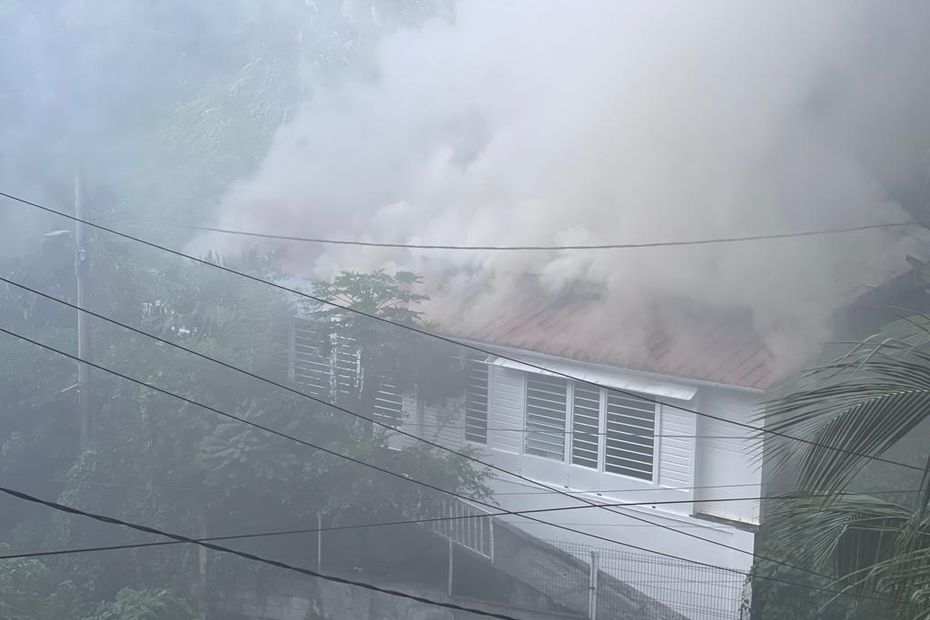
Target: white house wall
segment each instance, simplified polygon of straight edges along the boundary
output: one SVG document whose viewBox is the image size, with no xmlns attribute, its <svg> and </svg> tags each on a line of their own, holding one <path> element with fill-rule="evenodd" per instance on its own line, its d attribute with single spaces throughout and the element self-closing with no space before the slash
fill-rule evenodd
<svg viewBox="0 0 930 620">
<path fill-rule="evenodd" d="M 655 474 L 650 481 L 569 464 L 570 456 L 563 462 L 524 454 L 525 371 L 498 365 L 489 366 L 488 431 L 486 446 L 475 445 L 489 463 L 545 484 L 595 501 L 612 503 L 681 502 L 606 509 L 584 507 L 538 515 L 545 520 L 619 542 L 708 564 L 747 572 L 751 569 L 755 535 L 745 527 L 696 517 L 698 513 L 749 524 L 758 523 L 758 501 L 707 501 L 736 496 L 759 496 L 760 469 L 753 456 L 751 438 L 744 428 L 702 417 L 671 405 L 709 413 L 727 420 L 749 422 L 759 394 L 699 384 L 692 401 L 668 401 L 657 408 Z M 451 398 L 443 408 L 405 400 L 406 428 L 456 450 L 464 444 L 464 403 Z M 500 473 L 489 481 L 502 509 L 520 511 L 573 505 L 572 499 Z M 731 614 L 732 602 L 721 590 L 719 601 L 709 600 L 707 586 L 674 595 L 693 599 L 694 606 L 708 608 L 691 616 L 694 620 L 713 620 L 739 617 Z M 508 520 L 533 535 L 554 541 L 611 547 L 611 543 L 515 517 Z M 660 601 L 669 599 L 660 579 L 651 585 L 634 574 L 640 568 L 631 565 L 614 575 Z M 566 440 L 565 454 L 570 455 L 570 442 Z"/>
<path fill-rule="evenodd" d="M 701 513 L 753 524 L 759 523 L 759 502 L 750 500 L 738 501 L 718 501 L 730 497 L 758 497 L 761 490 L 761 464 L 756 447 L 758 440 L 751 429 L 704 416 L 696 419 L 697 434 L 701 436 L 698 446 L 695 484 L 701 488 L 695 490 L 697 502 L 694 509 Z M 717 417 L 742 423 L 751 423 L 759 395 L 718 388 L 709 388 L 699 393 L 698 407 L 700 411 L 710 413 Z"/>
<path fill-rule="evenodd" d="M 490 367 L 489 379 L 488 446 L 493 449 L 512 454 L 522 453 L 523 437 L 525 389 L 524 384 L 524 372 L 500 367 Z"/>
<path fill-rule="evenodd" d="M 411 398 L 410 403 L 405 402 L 405 409 L 406 419 L 405 430 L 409 431 L 449 448 L 460 449 L 465 445 L 464 434 L 464 420 L 461 412 L 464 407 L 464 399 L 460 398 L 447 399 L 445 403 L 437 404 L 418 403 L 415 398 Z"/>
<path fill-rule="evenodd" d="M 667 405 L 661 405 L 659 413 L 659 438 L 658 479 L 660 486 L 673 487 L 690 487 L 694 485 L 694 474 L 696 419 L 695 415 Z"/>
</svg>

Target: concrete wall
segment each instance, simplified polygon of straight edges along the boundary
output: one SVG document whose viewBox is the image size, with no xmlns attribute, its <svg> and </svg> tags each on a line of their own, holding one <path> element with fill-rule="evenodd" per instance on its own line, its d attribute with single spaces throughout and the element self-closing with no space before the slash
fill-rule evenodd
<svg viewBox="0 0 930 620">
<path fill-rule="evenodd" d="M 244 620 L 471 620 L 480 616 L 346 585 L 309 578 L 307 580 L 278 582 L 276 591 L 259 593 L 247 589 L 233 594 L 215 606 L 220 618 L 229 619 L 232 614 Z M 477 601 L 452 598 L 440 591 L 411 587 L 407 585 L 396 588 L 441 602 L 448 602 L 493 612 L 519 616 L 522 610 Z M 579 620 L 578 616 L 534 610 L 531 617 L 543 620 Z"/>
<path fill-rule="evenodd" d="M 324 545 L 324 573 L 339 575 L 439 601 L 507 614 L 515 617 L 566 620 L 587 618 L 590 566 L 571 555 L 512 527 L 497 522 L 495 527 L 496 553 L 493 562 L 453 545 L 453 575 L 451 596 L 448 591 L 448 541 L 422 528 L 409 526 L 386 539 L 359 540 L 352 546 L 339 545 L 339 538 Z M 397 620 L 409 618 L 437 619 L 470 618 L 470 614 L 359 588 L 311 578 L 304 579 L 281 575 L 264 581 L 260 587 L 248 588 L 222 596 L 217 606 L 225 619 L 232 614 L 251 620 L 323 620 L 358 619 Z M 682 616 L 606 574 L 600 574 L 599 617 L 621 620 L 685 620 Z M 367 558 L 359 554 L 359 549 L 380 547 L 379 552 Z"/>
<path fill-rule="evenodd" d="M 423 529 L 411 529 L 379 544 L 393 548 L 391 554 L 380 553 L 374 562 L 366 562 L 350 549 L 349 563 L 361 562 L 366 567 L 347 572 L 335 559 L 329 563 L 342 568 L 323 569 L 326 573 L 339 575 L 444 602 L 507 614 L 515 617 L 560 620 L 588 618 L 590 565 L 571 554 L 496 520 L 495 530 L 496 552 L 493 561 L 472 554 L 458 547 L 453 547 L 453 584 L 451 597 L 447 590 L 448 547 L 446 541 Z M 260 588 L 247 588 L 222 596 L 216 607 L 226 619 L 232 614 L 248 620 L 397 620 L 409 618 L 448 620 L 474 617 L 470 614 L 320 579 L 303 579 L 282 575 L 270 580 L 266 579 Z M 686 616 L 679 614 L 602 571 L 598 579 L 598 617 L 619 620 L 685 620 Z"/>
<path fill-rule="evenodd" d="M 584 614 L 588 611 L 591 567 L 589 563 L 569 553 L 525 533 L 519 527 L 499 523 L 495 530 L 495 568 L 524 582 L 537 584 L 552 600 L 570 609 Z M 597 581 L 597 617 L 615 620 L 687 620 L 685 616 L 643 594 L 640 590 L 622 582 L 607 572 L 600 570 Z"/>
</svg>

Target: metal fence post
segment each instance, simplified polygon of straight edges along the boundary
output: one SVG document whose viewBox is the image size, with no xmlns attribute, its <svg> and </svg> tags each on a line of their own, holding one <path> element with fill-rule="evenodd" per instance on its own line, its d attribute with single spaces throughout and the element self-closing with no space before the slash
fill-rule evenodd
<svg viewBox="0 0 930 620">
<path fill-rule="evenodd" d="M 296 330 L 295 319 L 292 319 L 290 323 L 288 334 L 287 355 L 287 377 L 290 382 L 296 382 Z"/>
<path fill-rule="evenodd" d="M 589 620 L 596 620 L 597 612 L 597 596 L 598 570 L 598 555 L 596 551 L 590 551 L 591 558 L 590 563 L 589 588 L 588 617 Z"/>
<path fill-rule="evenodd" d="M 322 569 L 322 552 L 323 536 L 322 515 L 319 511 L 317 514 L 317 567 L 318 571 Z"/>
<path fill-rule="evenodd" d="M 449 596 L 452 597 L 453 593 L 453 558 L 454 548 L 452 538 L 448 538 L 448 580 L 447 587 Z"/>
</svg>

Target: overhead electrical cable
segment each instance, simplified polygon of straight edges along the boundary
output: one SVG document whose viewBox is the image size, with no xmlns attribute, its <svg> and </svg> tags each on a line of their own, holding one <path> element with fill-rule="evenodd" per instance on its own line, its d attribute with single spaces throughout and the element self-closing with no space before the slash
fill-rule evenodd
<svg viewBox="0 0 930 620">
<path fill-rule="evenodd" d="M 210 485 L 190 486 L 168 485 L 162 484 L 152 485 L 146 481 L 147 486 L 158 489 L 177 491 L 188 491 L 200 493 L 211 491 L 227 493 L 233 491 L 247 493 L 286 496 L 323 497 L 419 496 L 420 491 L 410 491 L 406 492 L 369 490 L 363 491 L 286 491 L 263 489 L 247 486 L 237 486 L 229 488 Z M 689 491 L 711 489 L 756 488 L 758 484 L 744 483 L 742 484 L 704 485 L 674 487 L 599 489 L 578 489 L 569 491 L 574 494 L 639 493 L 648 492 Z M 50 478 L 18 474 L 0 473 L 0 479 L 13 479 L 52 483 L 64 485 L 72 482 L 65 478 Z M 541 496 L 559 494 L 542 489 L 535 491 L 512 491 L 494 492 L 495 497 L 504 496 L 523 496 L 532 495 Z M 139 488 L 140 485 L 116 482 L 105 482 L 81 479 L 79 484 L 102 487 Z M 858 491 L 858 495 L 884 495 L 920 493 L 919 489 L 903 489 L 891 490 L 886 489 L 873 491 Z M 797 494 L 793 496 L 802 498 L 803 494 Z M 583 509 L 588 506 L 578 506 Z"/>
<path fill-rule="evenodd" d="M 549 513 L 591 509 L 597 506 L 579 505 L 513 511 L 507 510 L 477 514 L 431 517 L 360 524 L 342 525 L 207 537 L 194 539 L 198 542 L 229 541 L 348 530 L 368 529 L 406 525 L 421 525 L 442 522 L 457 521 L 501 517 L 519 517 L 531 514 Z M 0 560 L 5 560 L 44 557 L 102 551 L 168 546 L 190 542 L 192 541 L 166 541 L 137 543 L 43 551 L 0 554 Z M 793 495 L 742 497 L 734 497 L 702 500 L 709 502 L 748 501 L 761 500 L 793 500 L 834 497 L 832 494 L 801 494 Z M 649 506 L 691 503 L 690 500 L 672 500 L 606 503 L 600 505 L 608 507 L 626 507 Z M 869 493 L 844 493 L 839 495 L 848 496 L 872 495 L 893 493 L 889 491 L 876 491 Z M 616 528 L 616 524 L 586 524 L 608 526 Z M 921 492 L 917 490 L 908 492 Z"/>
<path fill-rule="evenodd" d="M 300 444 L 386 474 L 450 496 L 489 508 L 496 509 L 494 505 L 414 478 L 352 457 L 227 412 L 211 406 L 74 355 L 5 328 L 0 327 L 0 332 L 118 377 L 154 391 L 171 397 L 205 410 L 259 429 L 273 435 L 294 441 Z M 698 565 L 726 570 L 742 574 L 739 570 L 726 568 L 620 541 L 525 515 L 520 515 L 524 518 L 555 528 L 614 544 L 661 556 L 684 561 Z M 829 579 L 829 576 L 781 561 L 731 547 L 736 551 L 796 570 Z M 663 527 L 679 534 L 697 538 L 711 543 L 716 542 L 624 513 L 615 513 L 625 517 L 643 521 L 657 527 Z M 598 503 L 567 495 L 577 501 L 583 501 L 593 507 L 601 507 Z"/>
<path fill-rule="evenodd" d="M 388 324 L 501 358 L 510 360 L 579 382 L 610 390 L 642 401 L 658 404 L 657 400 L 648 398 L 636 393 L 616 388 L 605 386 L 560 372 L 495 353 L 482 348 L 412 326 L 391 320 L 299 291 L 204 259 L 200 259 L 154 243 L 34 202 L 0 192 L 0 196 L 76 221 L 175 255 L 179 256 L 293 293 L 318 302 Z M 795 437 L 768 429 L 738 422 L 669 403 L 663 405 L 694 414 L 745 427 L 761 432 L 766 432 L 814 445 L 821 445 L 835 451 L 851 453 L 878 461 L 884 461 L 921 471 L 922 468 L 892 461 L 875 456 L 867 455 Z M 773 558 L 767 558 L 725 543 L 709 539 L 640 517 L 622 513 L 608 508 L 603 509 L 673 532 L 741 553 L 793 568 L 821 577 L 827 577 L 815 571 L 807 570 Z M 573 496 L 569 493 L 519 474 L 488 464 L 476 459 L 471 459 L 510 475 L 582 502 L 597 505 L 586 498 Z M 422 441 L 427 440 L 403 432 Z M 449 449 L 436 444 L 439 448 Z"/>
<path fill-rule="evenodd" d="M 356 586 L 440 606 L 447 606 L 451 605 L 364 583 L 323 574 L 252 554 L 217 545 L 209 541 L 238 539 L 257 537 L 253 535 L 244 535 L 196 539 L 178 535 L 154 528 L 133 523 L 107 516 L 88 512 L 56 502 L 42 499 L 24 492 L 0 486 L 0 491 L 22 500 L 43 505 L 47 507 L 73 515 L 84 516 L 108 524 L 125 526 L 142 532 L 160 535 L 170 538 L 179 543 L 195 544 L 212 550 L 229 553 L 248 559 L 299 572 L 306 575 Z M 140 543 L 129 545 L 120 545 L 48 552 L 36 552 L 27 556 L 20 554 L 4 554 L 0 559 L 14 559 L 18 557 L 39 557 L 39 553 L 45 556 L 84 552 L 159 546 L 157 543 Z M 755 578 L 829 593 L 842 594 L 847 592 L 832 590 L 828 588 L 799 583 L 771 576 L 753 575 Z M 697 561 L 665 553 L 646 550 L 647 552 L 713 569 L 729 572 L 744 576 L 743 572 L 739 570 Z M 261 534 L 261 536 L 284 535 L 304 532 L 292 531 L 286 532 Z M 491 617 L 510 618 L 502 615 L 477 611 Z M 450 607 L 467 611 L 470 609 L 456 606 Z M 616 543 L 624 546 L 637 547 L 621 543 Z M 349 525 L 339 529 L 349 529 Z M 319 527 L 311 531 L 320 531 Z"/>
<path fill-rule="evenodd" d="M 919 226 L 927 226 L 928 222 L 912 221 L 875 223 L 855 226 L 826 228 L 800 231 L 698 239 L 624 243 L 549 245 L 463 245 L 386 242 L 309 237 L 229 229 L 217 227 L 166 223 L 155 223 L 158 225 L 253 238 L 332 245 L 424 250 L 473 251 L 578 251 L 635 249 L 692 246 L 715 244 L 725 244 L 840 234 L 872 230 Z"/>
<path fill-rule="evenodd" d="M 133 332 L 264 382 L 270 385 L 308 399 L 346 414 L 354 416 L 379 425 L 389 430 L 505 474 L 586 504 L 687 537 L 691 538 L 740 553 L 806 572 L 821 577 L 826 577 L 818 572 L 794 566 L 784 561 L 760 555 L 733 545 L 708 538 L 639 516 L 612 509 L 592 500 L 544 483 L 470 455 L 462 453 L 436 442 L 397 428 L 379 420 L 375 419 L 309 394 L 282 383 L 264 377 L 158 336 L 52 296 L 4 277 L 0 276 L 0 281 L 28 291 L 34 294 L 70 307 Z"/>
<path fill-rule="evenodd" d="M 516 363 L 579 383 L 614 392 L 637 400 L 662 406 L 751 430 L 758 433 L 776 436 L 809 445 L 877 462 L 881 462 L 920 472 L 925 471 L 922 467 L 794 436 L 783 432 L 725 418 L 669 402 L 662 402 L 638 393 L 602 384 L 528 361 L 522 360 L 461 340 L 373 314 L 336 302 L 208 260 L 191 255 L 83 218 L 1 191 L 0 196 L 14 201 L 97 229 L 170 254 L 216 269 L 347 312 L 362 316 L 378 322 L 452 344 L 473 351 Z"/>
<path fill-rule="evenodd" d="M 72 215 L 0 191 L 0 196 L 52 213 L 187 259 L 216 268 L 308 298 L 318 302 L 388 324 L 487 354 L 519 363 L 582 383 L 609 390 L 643 401 L 658 404 L 657 400 L 648 398 L 636 393 L 616 388 L 605 386 L 564 373 L 495 353 L 479 347 L 395 321 L 340 304 L 209 261 L 195 257 Z M 805 443 L 878 461 L 887 462 L 919 471 L 924 471 L 919 467 L 816 442 L 761 427 L 757 427 L 670 403 L 662 405 L 697 415 L 748 428 L 763 433 L 769 433 Z M 764 557 L 728 544 L 715 541 L 642 518 L 605 508 L 609 512 L 613 512 L 664 529 L 734 551 L 797 569 L 821 577 L 826 577 L 820 573 L 797 567 L 776 559 Z M 471 459 L 510 475 L 582 502 L 597 505 L 586 498 L 573 496 L 569 493 L 543 483 L 483 462 L 476 459 Z M 428 441 L 414 435 L 393 429 L 423 441 Z M 449 449 L 435 444 L 441 449 Z"/>
<path fill-rule="evenodd" d="M 141 532 L 166 537 L 180 543 L 194 544 L 211 550 L 230 554 L 264 564 L 333 582 L 357 587 L 397 597 L 404 598 L 431 605 L 503 620 L 518 620 L 516 617 L 443 601 L 439 601 L 389 588 L 378 586 L 373 584 L 322 573 L 302 567 L 223 546 L 210 542 L 191 538 L 160 529 L 78 509 L 74 507 L 40 498 L 20 491 L 0 486 L 1 492 L 25 501 L 41 505 L 65 513 L 89 518 L 106 524 L 123 526 Z"/>
</svg>

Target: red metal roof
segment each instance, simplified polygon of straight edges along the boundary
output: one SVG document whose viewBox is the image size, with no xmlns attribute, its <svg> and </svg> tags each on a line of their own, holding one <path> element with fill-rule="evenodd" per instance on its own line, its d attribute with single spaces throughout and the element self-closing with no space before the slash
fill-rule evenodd
<svg viewBox="0 0 930 620">
<path fill-rule="evenodd" d="M 771 386 L 776 377 L 773 367 L 773 356 L 754 327 L 748 310 L 703 307 L 681 300 L 656 306 L 654 311 L 629 323 L 630 329 L 624 330 L 624 319 L 617 317 L 617 329 L 603 328 L 612 321 L 603 314 L 593 317 L 592 312 L 604 312 L 606 307 L 590 295 L 572 295 L 553 298 L 535 294 L 524 294 L 522 298 L 513 299 L 508 309 L 485 321 L 472 321 L 472 327 L 456 327 L 453 335 L 493 345 L 517 348 L 560 357 L 677 377 L 763 390 Z M 467 308 L 469 299 L 457 307 Z"/>
</svg>

